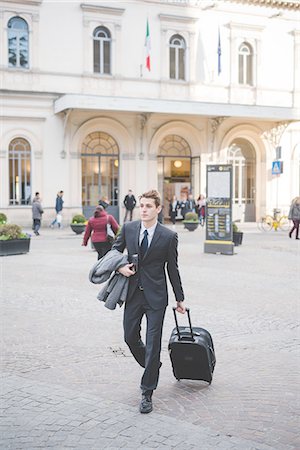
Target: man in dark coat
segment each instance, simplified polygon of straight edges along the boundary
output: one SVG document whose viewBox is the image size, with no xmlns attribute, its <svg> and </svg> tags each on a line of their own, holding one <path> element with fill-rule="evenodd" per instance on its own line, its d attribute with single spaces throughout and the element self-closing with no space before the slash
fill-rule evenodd
<svg viewBox="0 0 300 450">
<path fill-rule="evenodd" d="M 133 213 L 133 209 L 134 209 L 136 205 L 136 201 L 135 197 L 132 192 L 132 190 L 129 190 L 127 195 L 125 197 L 123 203 L 126 209 L 125 218 L 124 216 L 124 221 L 125 223 L 129 214 L 129 220 L 132 221 Z"/>
<path fill-rule="evenodd" d="M 137 270 L 134 270 L 133 264 L 129 263 L 118 269 L 120 273 L 129 278 L 128 294 L 125 304 L 124 318 L 123 322 L 125 341 L 137 362 L 145 369 L 141 380 L 142 400 L 140 406 L 140 413 L 148 413 L 152 411 L 152 393 L 157 387 L 159 375 L 162 330 L 165 313 L 168 302 L 168 294 L 165 267 L 166 266 L 177 304 L 177 311 L 185 314 L 184 295 L 177 263 L 178 254 L 177 250 L 178 240 L 177 233 L 167 228 L 158 222 L 158 215 L 161 209 L 160 195 L 157 191 L 153 190 L 140 195 L 140 208 L 141 220 L 125 223 L 113 248 L 121 252 L 127 249 L 129 262 L 133 260 L 132 255 L 138 256 Z M 145 314 L 147 318 L 146 346 L 141 339 L 141 321 Z"/>
</svg>

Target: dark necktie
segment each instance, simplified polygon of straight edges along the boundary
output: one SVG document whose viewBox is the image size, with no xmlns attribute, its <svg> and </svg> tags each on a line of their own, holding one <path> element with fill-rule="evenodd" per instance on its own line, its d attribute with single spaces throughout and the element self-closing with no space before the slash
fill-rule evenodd
<svg viewBox="0 0 300 450">
<path fill-rule="evenodd" d="M 141 252 L 141 258 L 143 259 L 146 252 L 148 248 L 148 232 L 146 229 L 144 232 L 144 236 L 141 243 L 141 250 L 140 248 Z"/>
</svg>

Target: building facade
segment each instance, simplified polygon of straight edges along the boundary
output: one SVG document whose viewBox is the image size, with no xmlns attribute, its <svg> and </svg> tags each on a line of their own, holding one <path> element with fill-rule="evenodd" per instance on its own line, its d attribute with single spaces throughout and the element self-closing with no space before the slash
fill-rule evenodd
<svg viewBox="0 0 300 450">
<path fill-rule="evenodd" d="M 89 216 L 101 197 L 108 197 L 111 211 L 121 222 L 124 213 L 123 199 L 129 188 L 137 195 L 150 188 L 159 188 L 165 207 L 175 193 L 179 198 L 189 192 L 195 197 L 206 192 L 206 165 L 216 163 L 229 163 L 233 165 L 233 218 L 243 221 L 255 221 L 276 207 L 287 213 L 291 199 L 300 194 L 300 6 L 298 1 L 264 0 L 175 1 L 147 0 L 103 2 L 99 1 L 0 0 L 0 120 L 0 208 L 12 222 L 27 225 L 31 220 L 31 200 L 36 190 L 42 194 L 45 225 L 53 215 L 56 192 L 62 189 L 65 193 L 64 221 L 81 211 Z"/>
</svg>

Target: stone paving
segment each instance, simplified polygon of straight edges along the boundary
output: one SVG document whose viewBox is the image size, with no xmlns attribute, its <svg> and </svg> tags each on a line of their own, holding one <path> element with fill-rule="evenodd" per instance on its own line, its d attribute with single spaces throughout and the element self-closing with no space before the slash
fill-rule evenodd
<svg viewBox="0 0 300 450">
<path fill-rule="evenodd" d="M 300 449 L 299 430 L 299 353 L 300 243 L 281 232 L 260 233 L 254 224 L 243 224 L 244 241 L 233 256 L 203 254 L 204 228 L 191 233 L 176 225 L 179 236 L 179 261 L 187 303 L 191 309 L 193 324 L 207 328 L 212 334 L 216 350 L 217 364 L 211 387 L 204 382 L 183 380 L 178 383 L 173 376 L 167 349 L 168 339 L 174 325 L 171 307 L 167 312 L 163 337 L 162 366 L 159 386 L 154 396 L 154 412 L 145 416 L 138 412 L 141 370 L 131 356 L 123 341 L 122 324 L 122 307 L 111 312 L 95 299 L 100 286 L 89 284 L 88 271 L 96 259 L 96 254 L 88 247 L 81 247 L 81 237 L 74 235 L 68 227 L 62 230 L 41 229 L 41 237 L 32 237 L 30 254 L 0 258 L 1 280 L 1 394 L 0 449 L 101 449 L 138 448 L 178 449 L 295 450 Z M 186 317 L 180 317 L 180 322 L 185 323 Z M 170 292 L 170 306 L 174 299 Z"/>
</svg>

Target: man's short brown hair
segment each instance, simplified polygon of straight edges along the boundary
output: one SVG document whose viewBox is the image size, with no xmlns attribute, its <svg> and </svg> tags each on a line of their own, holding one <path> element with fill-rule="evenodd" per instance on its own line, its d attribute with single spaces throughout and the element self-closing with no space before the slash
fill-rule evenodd
<svg viewBox="0 0 300 450">
<path fill-rule="evenodd" d="M 150 190 L 140 195 L 139 198 L 141 201 L 141 198 L 150 198 L 154 200 L 156 207 L 157 207 L 161 205 L 161 198 L 159 192 L 156 190 Z"/>
</svg>

